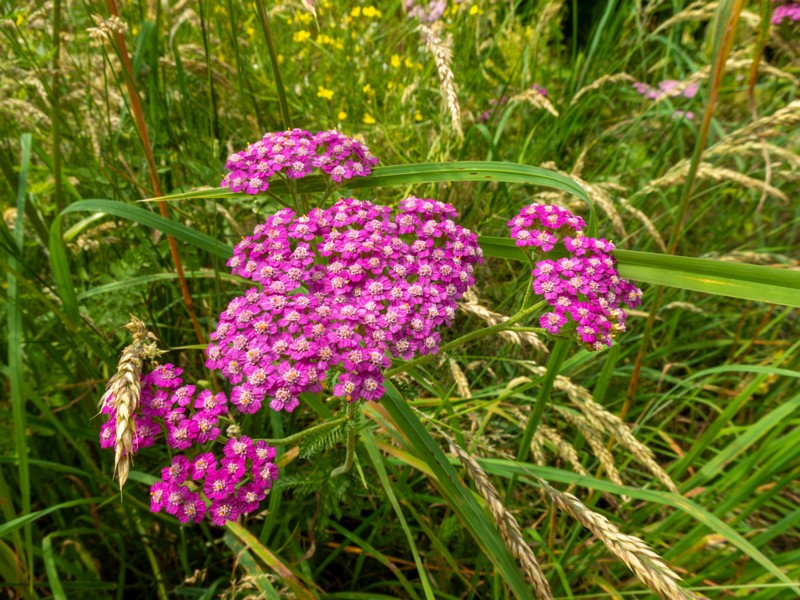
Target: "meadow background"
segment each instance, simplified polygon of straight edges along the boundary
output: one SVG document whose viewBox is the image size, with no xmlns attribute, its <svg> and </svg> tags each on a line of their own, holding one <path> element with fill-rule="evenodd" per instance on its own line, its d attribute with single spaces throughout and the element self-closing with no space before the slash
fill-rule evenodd
<svg viewBox="0 0 800 600">
<path fill-rule="evenodd" d="M 94 199 L 131 205 L 143 199 L 219 184 L 227 155 L 284 126 L 278 97 L 284 93 L 292 125 L 314 131 L 335 127 L 363 138 L 383 165 L 470 160 L 507 161 L 557 170 L 581 184 L 596 207 L 601 233 L 622 248 L 798 269 L 800 230 L 800 44 L 800 23 L 771 24 L 773 2 L 607 1 L 435 2 L 430 6 L 331 0 L 316 3 L 316 19 L 300 2 L 126 2 L 113 19 L 114 2 L 0 2 L 0 185 L 3 282 L 0 417 L 0 586 L 5 597 L 174 598 L 499 598 L 532 596 L 513 558 L 495 556 L 464 526 L 464 497 L 486 506 L 485 520 L 499 519 L 522 562 L 536 559 L 556 598 L 647 597 L 641 577 L 670 578 L 660 561 L 648 558 L 634 574 L 618 557 L 645 556 L 629 535 L 642 539 L 681 577 L 683 589 L 708 597 L 795 598 L 800 571 L 800 440 L 798 436 L 798 312 L 789 307 L 644 285 L 644 301 L 613 348 L 599 353 L 568 347 L 555 380 L 544 375 L 553 344 L 526 332 L 483 339 L 395 381 L 406 402 L 458 470 L 465 496 L 456 502 L 381 404 L 365 409 L 355 470 L 333 481 L 327 475 L 343 460 L 342 432 L 280 450 L 281 477 L 259 513 L 232 527 L 181 526 L 170 516 L 149 513 L 148 485 L 168 458 L 156 447 L 139 455 L 122 499 L 112 478 L 113 455 L 99 450 L 97 403 L 129 337 L 122 327 L 134 313 L 158 335 L 170 361 L 199 374 L 204 361 L 201 342 L 228 301 L 244 289 L 216 256 L 192 243 L 177 243 L 200 332 L 192 324 L 165 235 L 131 219 L 112 216 L 99 204 L 57 217 L 78 202 Z M 519 184 L 463 182 L 385 187 L 363 191 L 363 198 L 393 204 L 409 193 L 446 200 L 459 208 L 462 224 L 483 235 L 505 236 L 505 222 L 530 202 L 554 202 L 585 212 L 585 205 L 561 191 Z M 446 340 L 511 315 L 529 283 L 529 270 L 520 262 L 489 258 Z M 235 198 L 170 201 L 169 218 L 232 245 L 275 207 L 269 199 Z M 258 415 L 249 424 L 273 438 L 296 432 L 331 414 L 337 405 L 317 397 L 290 415 Z M 520 444 L 533 406 L 544 408 L 531 446 Z M 584 503 L 572 515 L 538 479 Z M 270 32 L 284 86 L 277 86 L 266 33 Z M 479 461 L 464 469 L 449 439 Z M 432 27 L 435 37 L 420 35 L 420 22 Z M 75 303 L 63 302 L 66 281 Z"/>
</svg>

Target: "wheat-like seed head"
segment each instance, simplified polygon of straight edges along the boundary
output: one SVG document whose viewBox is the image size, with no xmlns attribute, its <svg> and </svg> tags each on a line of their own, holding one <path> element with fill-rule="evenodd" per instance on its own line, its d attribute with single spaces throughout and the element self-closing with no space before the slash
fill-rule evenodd
<svg viewBox="0 0 800 600">
<path fill-rule="evenodd" d="M 506 508 L 500 498 L 497 490 L 489 479 L 487 474 L 473 458 L 442 431 L 439 431 L 449 443 L 451 452 L 456 455 L 468 474 L 475 484 L 479 494 L 483 497 L 507 547 L 519 562 L 533 585 L 537 598 L 548 600 L 553 598 L 550 587 L 533 552 L 524 539 L 519 525 L 515 518 Z"/>
<path fill-rule="evenodd" d="M 569 422 L 576 426 L 585 438 L 588 434 L 587 440 L 598 459 L 608 472 L 609 465 L 614 471 L 609 471 L 609 478 L 613 481 L 612 472 L 618 475 L 611 456 L 600 438 L 600 434 L 607 433 L 616 439 L 625 448 L 657 479 L 672 492 L 679 493 L 678 488 L 666 472 L 658 463 L 652 450 L 635 437 L 626 423 L 594 401 L 589 390 L 572 382 L 569 378 L 559 375 L 554 382 L 553 388 L 564 392 L 570 400 L 583 414 L 582 418 L 563 407 L 559 410 Z M 546 374 L 546 368 L 538 365 L 525 365 L 529 370 L 539 375 Z"/>
<path fill-rule="evenodd" d="M 472 393 L 467 378 L 463 371 L 458 364 L 453 358 L 450 358 L 448 362 L 452 375 L 456 385 L 456 390 L 461 398 L 472 398 Z"/>
<path fill-rule="evenodd" d="M 105 392 L 100 401 L 100 406 L 111 405 L 116 409 L 116 425 L 115 470 L 121 490 L 129 475 L 133 459 L 136 430 L 134 416 L 138 410 L 141 393 L 141 373 L 144 359 L 148 358 L 153 359 L 161 353 L 157 346 L 156 339 L 142 321 L 131 315 L 131 321 L 125 326 L 132 334 L 132 343 L 123 350 L 116 372 L 109 381 Z"/>
<path fill-rule="evenodd" d="M 579 99 L 586 94 L 607 84 L 623 82 L 631 82 L 636 81 L 634 77 L 625 73 L 617 73 L 615 74 L 608 74 L 600 77 L 591 83 L 580 89 L 573 97 L 570 103 L 572 105 L 576 104 Z"/>
<path fill-rule="evenodd" d="M 539 483 L 551 498 L 554 504 L 567 513 L 589 530 L 608 548 L 611 553 L 626 564 L 640 581 L 661 598 L 669 600 L 686 600 L 696 597 L 679 586 L 680 578 L 661 557 L 657 554 L 640 538 L 622 532 L 604 516 L 591 510 L 573 495 L 556 490 L 540 478 Z"/>
<path fill-rule="evenodd" d="M 464 301 L 459 304 L 459 309 L 480 319 L 490 326 L 507 321 L 509 317 L 500 313 L 495 312 L 480 304 L 478 297 L 473 290 L 468 290 L 463 297 Z M 528 344 L 534 347 L 539 352 L 546 354 L 549 351 L 546 345 L 534 332 L 520 331 L 515 331 L 513 329 L 500 332 L 498 336 L 516 345 Z"/>
<path fill-rule="evenodd" d="M 456 89 L 454 75 L 451 67 L 452 59 L 452 40 L 450 36 L 444 39 L 438 35 L 440 26 L 435 25 L 430 27 L 420 24 L 419 28 L 427 48 L 432 55 L 436 64 L 443 98 L 450 114 L 452 126 L 458 137 L 463 139 L 463 133 L 461 123 L 461 111 Z"/>
<path fill-rule="evenodd" d="M 549 99 L 534 89 L 528 89 L 510 98 L 510 101 L 515 102 L 526 102 L 537 108 L 545 110 L 554 116 L 559 116 L 559 112 L 555 108 Z"/>
</svg>

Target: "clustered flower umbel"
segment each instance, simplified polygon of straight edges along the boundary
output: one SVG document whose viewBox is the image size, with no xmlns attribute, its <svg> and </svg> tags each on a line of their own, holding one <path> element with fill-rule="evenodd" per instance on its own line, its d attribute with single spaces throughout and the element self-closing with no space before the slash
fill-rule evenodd
<svg viewBox="0 0 800 600">
<path fill-rule="evenodd" d="M 295 129 L 283 132 L 266 133 L 261 140 L 249 145 L 245 150 L 229 155 L 225 166 L 229 170 L 220 184 L 234 191 L 255 194 L 267 191 L 271 176 L 281 174 L 290 179 L 298 179 L 310 174 L 315 167 L 329 175 L 332 180 L 338 183 L 355 177 L 369 175 L 372 167 L 378 162 L 366 145 L 335 130 L 318 132 L 314 134 L 304 130 Z"/>
<path fill-rule="evenodd" d="M 183 384 L 181 369 L 166 363 L 141 377 L 140 409 L 133 417 L 135 432 L 129 455 L 154 444 L 162 434 L 168 447 L 183 452 L 174 457 L 170 466 L 162 469 L 162 479 L 151 486 L 151 511 L 158 512 L 164 510 L 184 523 L 202 521 L 208 514 L 216 526 L 256 510 L 277 477 L 278 470 L 274 462 L 276 451 L 263 441 L 253 441 L 246 436 L 231 436 L 224 445 L 221 460 L 213 452 L 197 449 L 190 458 L 187 452 L 193 445 L 212 444 L 221 436 L 220 418 L 228 413 L 228 399 L 224 393 L 215 394 L 208 390 L 198 392 L 196 386 Z M 101 411 L 111 417 L 101 428 L 100 440 L 102 448 L 117 448 L 119 443 L 115 431 L 115 407 L 113 402 L 105 402 Z"/>
<path fill-rule="evenodd" d="M 451 205 L 434 200 L 411 197 L 401 201 L 395 217 L 390 208 L 355 199 L 342 199 L 326 210 L 317 208 L 302 216 L 287 208 L 271 216 L 237 245 L 228 263 L 233 273 L 259 284 L 231 302 L 220 318 L 207 351 L 207 368 L 219 370 L 234 386 L 230 400 L 244 413 L 256 413 L 265 401 L 275 411 L 292 411 L 298 406 L 300 393 L 322 391 L 324 381 L 334 395 L 350 401 L 379 399 L 383 393 L 383 372 L 393 357 L 406 359 L 438 351 L 440 340 L 437 327 L 451 325 L 459 298 L 474 283 L 473 268 L 483 257 L 474 233 L 455 224 L 457 213 Z"/>
<path fill-rule="evenodd" d="M 781 4 L 775 7 L 772 15 L 771 22 L 774 25 L 780 25 L 784 20 L 795 23 L 800 21 L 800 3 L 788 2 L 790 3 Z"/>
<path fill-rule="evenodd" d="M 540 317 L 540 325 L 552 334 L 559 334 L 568 323 L 574 324 L 576 337 L 587 349 L 598 350 L 611 345 L 614 336 L 625 330 L 626 315 L 621 306 L 635 307 L 640 303 L 642 292 L 628 280 L 620 277 L 615 268 L 616 261 L 611 253 L 616 246 L 604 239 L 587 237 L 582 230 L 587 226 L 582 218 L 561 207 L 541 204 L 533 204 L 523 208 L 519 214 L 508 223 L 517 246 L 535 248 L 546 254 L 562 241 L 570 256 L 556 260 L 545 259 L 537 261 L 533 272 L 533 291 L 544 298 L 553 310 Z"/>
</svg>

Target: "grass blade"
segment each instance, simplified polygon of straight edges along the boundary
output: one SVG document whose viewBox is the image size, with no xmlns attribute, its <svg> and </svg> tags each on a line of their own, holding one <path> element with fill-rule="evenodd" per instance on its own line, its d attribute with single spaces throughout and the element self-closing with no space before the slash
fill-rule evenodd
<svg viewBox="0 0 800 600">
<path fill-rule="evenodd" d="M 9 254 L 7 258 L 10 269 L 7 277 L 8 299 L 7 325 L 8 331 L 7 348 L 15 450 L 18 461 L 18 473 L 20 489 L 20 513 L 26 514 L 31 512 L 31 485 L 28 458 L 28 443 L 26 431 L 26 412 L 23 388 L 23 336 L 22 311 L 19 284 L 15 273 L 20 267 L 18 258 Z M 16 207 L 17 217 L 13 233 L 13 242 L 17 257 L 23 255 L 24 218 L 27 188 L 27 181 L 31 152 L 31 134 L 24 134 L 21 138 L 21 165 Z M 32 534 L 30 526 L 24 528 L 25 550 L 18 548 L 17 552 L 21 563 L 26 564 L 23 557 L 27 556 L 27 578 L 30 583 L 29 592 L 33 590 L 33 559 Z"/>
<path fill-rule="evenodd" d="M 512 591 L 518 598 L 532 598 L 529 587 L 499 534 L 468 488 L 463 483 L 445 455 L 410 409 L 395 387 L 388 380 L 385 384 L 386 391 L 382 403 L 400 430 L 408 439 L 410 445 L 433 473 L 439 488 L 462 523 L 466 527 Z"/>
</svg>

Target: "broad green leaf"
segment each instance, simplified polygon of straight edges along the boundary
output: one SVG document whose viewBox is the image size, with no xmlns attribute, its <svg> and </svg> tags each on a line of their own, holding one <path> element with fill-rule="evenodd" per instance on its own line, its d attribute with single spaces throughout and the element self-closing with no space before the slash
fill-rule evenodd
<svg viewBox="0 0 800 600">
<path fill-rule="evenodd" d="M 617 249 L 614 254 L 618 261 L 620 275 L 639 283 L 645 283 L 749 300 L 796 307 L 800 307 L 800 271 L 763 266 L 687 257 Z M 511 239 L 495 237 L 479 236 L 479 242 L 486 256 L 517 260 L 527 262 L 527 258 Z M 553 257 L 565 256 L 565 253 L 552 252 Z"/>
</svg>

